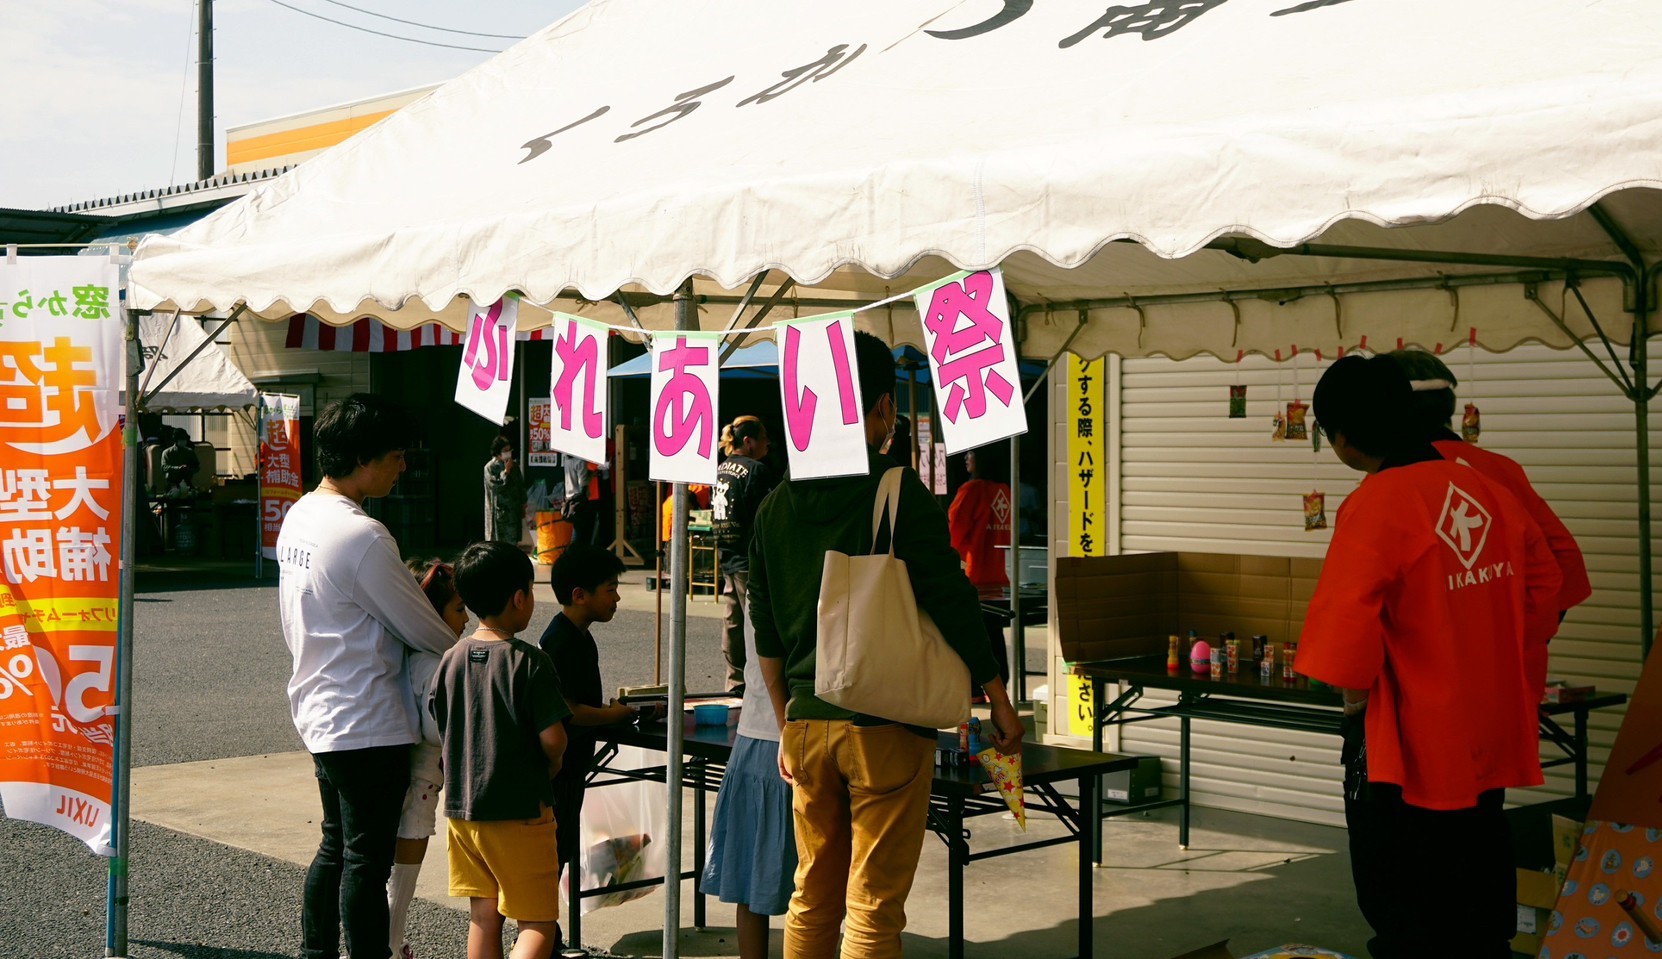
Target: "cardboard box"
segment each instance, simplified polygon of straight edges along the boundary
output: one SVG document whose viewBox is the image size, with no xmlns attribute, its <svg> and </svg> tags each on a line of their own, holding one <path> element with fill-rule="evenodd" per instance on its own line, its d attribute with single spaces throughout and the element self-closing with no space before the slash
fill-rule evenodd
<svg viewBox="0 0 1662 959">
<path fill-rule="evenodd" d="M 1163 552 L 1105 557 L 1057 557 L 1055 582 L 1058 640 L 1064 658 L 1071 663 L 1165 654 L 1169 634 L 1185 635 L 1191 628 L 1204 638 L 1230 631 L 1243 638 L 1264 634 L 1277 645 L 1296 640 L 1320 570 L 1320 560 L 1183 552 Z"/>
<path fill-rule="evenodd" d="M 1559 878 L 1552 872 L 1518 869 L 1517 874 L 1517 934 L 1510 943 L 1513 951 L 1534 955 L 1538 953 L 1548 928 L 1560 884 Z"/>
<path fill-rule="evenodd" d="M 1159 757 L 1146 756 L 1140 757 L 1136 768 L 1105 774 L 1102 778 L 1102 796 L 1105 801 L 1129 805 L 1160 800 L 1162 793 L 1162 767 Z"/>
</svg>

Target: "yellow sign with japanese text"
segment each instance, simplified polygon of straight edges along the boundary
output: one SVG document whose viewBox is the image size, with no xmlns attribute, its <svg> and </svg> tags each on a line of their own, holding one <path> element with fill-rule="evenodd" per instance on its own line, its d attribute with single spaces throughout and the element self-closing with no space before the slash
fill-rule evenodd
<svg viewBox="0 0 1662 959">
<path fill-rule="evenodd" d="M 1107 555 L 1108 524 L 1106 487 L 1108 476 L 1105 436 L 1106 396 L 1105 382 L 1107 373 L 1106 360 L 1085 361 L 1070 353 L 1068 360 L 1067 398 L 1065 405 L 1069 486 L 1069 555 L 1083 557 Z"/>
<path fill-rule="evenodd" d="M 99 855 L 114 856 L 110 803 L 114 764 L 114 684 L 119 614 L 119 564 L 124 475 L 121 412 L 123 325 L 118 267 L 103 257 L 25 257 L 0 266 L 0 803 L 9 817 L 48 824 L 78 837 Z"/>
</svg>

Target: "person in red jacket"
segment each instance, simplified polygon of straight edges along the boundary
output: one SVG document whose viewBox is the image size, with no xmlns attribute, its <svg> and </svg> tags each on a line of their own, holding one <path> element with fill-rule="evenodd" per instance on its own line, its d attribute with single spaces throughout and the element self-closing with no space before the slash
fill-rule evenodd
<svg viewBox="0 0 1662 959">
<path fill-rule="evenodd" d="M 1550 506 L 1534 489 L 1522 467 L 1515 460 L 1465 441 L 1449 427 L 1458 407 L 1455 392 L 1459 380 L 1437 356 L 1422 350 L 1403 349 L 1388 354 L 1411 380 L 1414 420 L 1421 433 L 1445 458 L 1467 465 L 1508 490 L 1517 499 L 1541 529 L 1558 564 L 1562 579 L 1558 603 L 1560 619 L 1564 613 L 1588 599 L 1592 592 L 1583 556 L 1573 536 Z"/>
<path fill-rule="evenodd" d="M 1368 475 L 1344 501 L 1305 621 L 1295 663 L 1298 672 L 1342 689 L 1345 702 L 1345 808 L 1358 904 L 1376 934 L 1368 946 L 1375 959 L 1437 955 L 1505 959 L 1515 928 L 1515 878 L 1503 805 L 1506 788 L 1540 785 L 1537 714 L 1540 689 L 1527 664 L 1556 628 L 1561 575 L 1541 531 L 1511 493 L 1469 468 L 1444 459 L 1413 427 L 1410 382 L 1391 358 L 1352 356 L 1339 360 L 1323 376 L 1312 399 L 1317 422 L 1342 462 Z"/>
<path fill-rule="evenodd" d="M 966 466 L 972 478 L 959 487 L 948 512 L 951 542 L 963 561 L 965 573 L 979 593 L 999 597 L 1009 582 L 1006 565 L 1014 514 L 1014 505 L 1009 487 L 998 473 L 995 464 L 1008 461 L 1008 446 L 1002 461 L 996 458 L 996 446 L 965 453 Z M 1001 677 L 1007 680 L 1010 674 L 1009 656 L 1004 633 L 1004 619 L 996 614 L 983 611 L 983 622 Z M 984 702 L 980 687 L 972 687 L 972 697 Z"/>
</svg>

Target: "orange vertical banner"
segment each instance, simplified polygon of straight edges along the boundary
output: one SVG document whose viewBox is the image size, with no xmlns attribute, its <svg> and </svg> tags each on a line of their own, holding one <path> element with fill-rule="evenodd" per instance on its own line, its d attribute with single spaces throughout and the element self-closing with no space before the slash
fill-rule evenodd
<svg viewBox="0 0 1662 959">
<path fill-rule="evenodd" d="M 114 856 L 110 803 L 115 741 L 114 688 L 119 616 L 119 564 L 124 475 L 120 403 L 123 325 L 118 268 L 108 260 L 90 257 L 25 257 L 0 266 L 0 800 L 7 816 L 48 824 L 76 836 L 99 855 Z"/>
<path fill-rule="evenodd" d="M 288 511 L 302 494 L 302 454 L 299 430 L 299 396 L 284 394 L 261 394 L 259 398 L 260 428 L 259 461 L 261 546 L 262 556 L 275 560 L 278 534 Z"/>
</svg>

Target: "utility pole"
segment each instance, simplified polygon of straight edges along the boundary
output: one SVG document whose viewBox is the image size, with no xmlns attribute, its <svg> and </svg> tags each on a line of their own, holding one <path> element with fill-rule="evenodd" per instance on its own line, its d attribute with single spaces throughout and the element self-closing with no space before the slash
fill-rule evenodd
<svg viewBox="0 0 1662 959">
<path fill-rule="evenodd" d="M 199 21 L 198 26 L 198 109 L 197 180 L 207 180 L 215 174 L 214 145 L 212 0 L 198 0 Z"/>
</svg>

